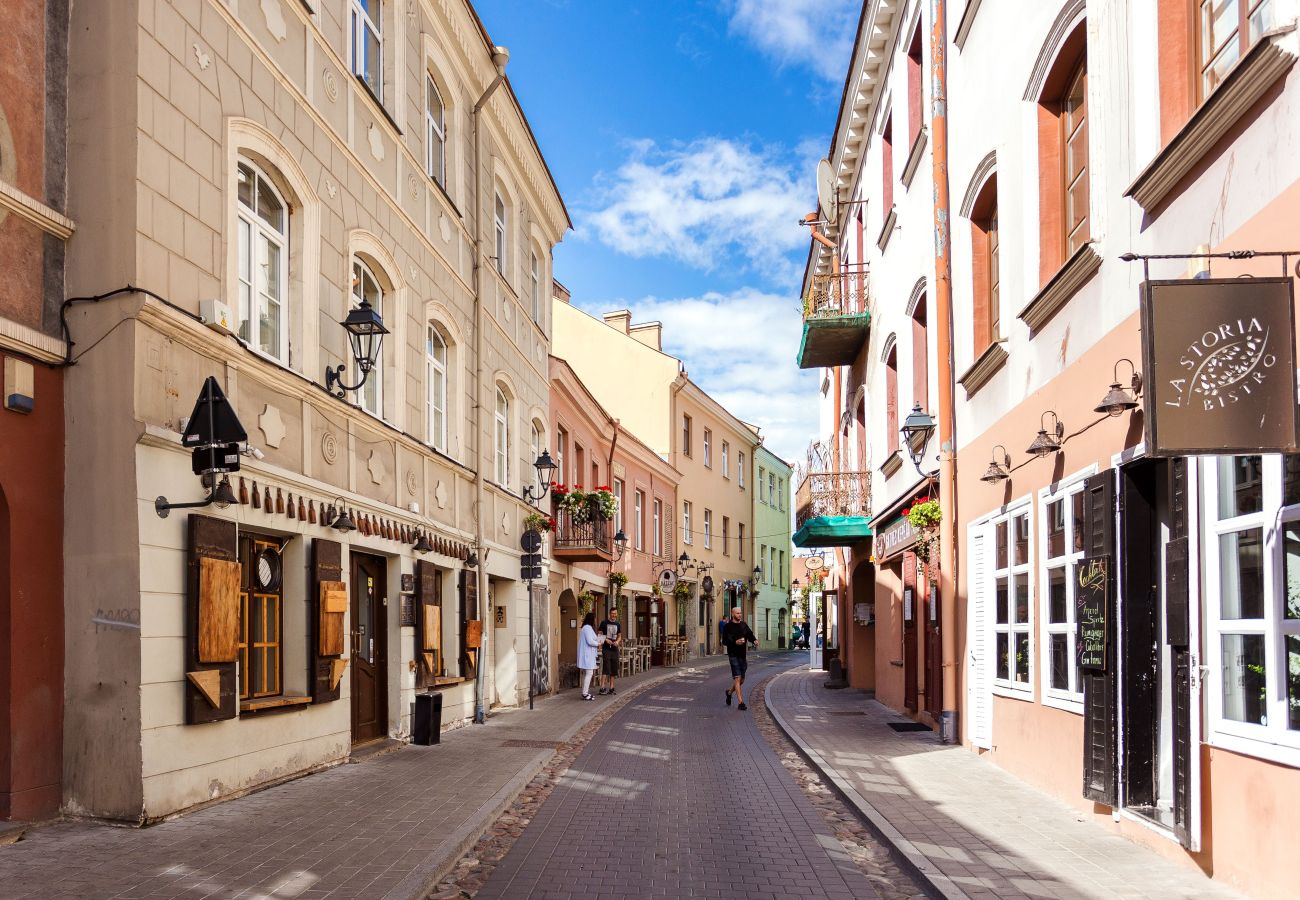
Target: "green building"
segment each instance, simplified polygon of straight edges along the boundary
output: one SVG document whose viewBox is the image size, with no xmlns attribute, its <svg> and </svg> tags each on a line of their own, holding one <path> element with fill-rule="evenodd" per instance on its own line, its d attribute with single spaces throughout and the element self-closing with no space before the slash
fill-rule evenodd
<svg viewBox="0 0 1300 900">
<path fill-rule="evenodd" d="M 756 579 L 757 594 L 754 601 L 751 625 L 763 649 L 779 649 L 788 646 L 791 623 L 789 606 L 792 551 L 791 519 L 792 491 L 791 480 L 792 466 L 760 445 L 753 454 L 752 471 L 753 485 L 752 546 L 756 567 L 760 572 Z"/>
</svg>

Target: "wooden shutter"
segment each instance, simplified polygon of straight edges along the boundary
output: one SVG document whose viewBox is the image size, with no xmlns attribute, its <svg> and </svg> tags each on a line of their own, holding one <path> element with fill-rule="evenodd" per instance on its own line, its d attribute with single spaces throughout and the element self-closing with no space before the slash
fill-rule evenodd
<svg viewBox="0 0 1300 900">
<path fill-rule="evenodd" d="M 1190 608 L 1190 574 L 1187 496 L 1188 492 L 1187 458 L 1176 458 L 1169 461 L 1170 541 L 1165 547 L 1166 640 L 1170 647 L 1172 667 L 1172 704 L 1173 796 L 1174 830 L 1183 846 L 1191 846 L 1191 801 L 1193 778 L 1192 704 L 1191 671 L 1192 666 Z"/>
<path fill-rule="evenodd" d="M 473 569 L 460 570 L 459 580 L 460 606 L 461 617 L 460 626 L 460 653 L 461 675 L 466 678 L 476 678 L 479 648 L 481 642 L 482 622 L 476 618 L 478 607 L 478 594 L 477 571 Z"/>
<path fill-rule="evenodd" d="M 967 736 L 971 744 L 987 749 L 992 748 L 992 654 L 989 650 L 991 628 L 989 607 L 990 589 L 988 581 L 989 562 L 987 556 L 989 546 L 988 525 L 980 525 L 969 528 L 967 557 L 969 562 L 967 591 L 968 599 L 968 651 L 969 665 L 967 677 Z"/>
<path fill-rule="evenodd" d="M 1079 675 L 1084 695 L 1083 792 L 1086 798 L 1113 807 L 1117 800 L 1117 723 L 1115 627 L 1114 576 L 1113 566 L 1108 568 L 1107 605 L 1106 618 L 1110 632 L 1106 647 L 1106 666 L 1104 670 L 1080 669 Z M 1106 556 L 1113 562 L 1115 545 L 1115 474 L 1112 468 L 1086 479 L 1085 488 L 1084 516 L 1085 526 L 1085 561 Z"/>
<path fill-rule="evenodd" d="M 238 704 L 237 661 L 204 663 L 200 661 L 201 621 L 207 626 L 211 617 L 201 615 L 201 598 L 204 582 L 201 572 L 205 567 L 204 560 L 238 564 L 238 532 L 235 522 L 191 513 L 188 522 L 187 579 L 184 702 L 185 724 L 199 724 L 236 718 Z M 238 587 L 236 583 L 236 603 L 238 599 Z"/>
<path fill-rule="evenodd" d="M 312 544 L 312 560 L 309 575 L 308 595 L 311 610 L 308 616 L 308 688 L 314 704 L 339 700 L 341 678 L 346 665 L 345 653 L 323 654 L 321 645 L 322 611 L 322 583 L 342 583 L 342 544 L 317 537 Z"/>
<path fill-rule="evenodd" d="M 416 688 L 425 688 L 434 684 L 442 669 L 442 620 L 441 573 L 431 562 L 420 560 L 416 563 L 415 627 L 416 649 Z"/>
</svg>

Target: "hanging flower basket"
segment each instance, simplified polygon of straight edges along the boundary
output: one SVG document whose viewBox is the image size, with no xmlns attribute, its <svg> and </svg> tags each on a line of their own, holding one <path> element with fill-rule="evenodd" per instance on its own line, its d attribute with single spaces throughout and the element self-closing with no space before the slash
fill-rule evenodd
<svg viewBox="0 0 1300 900">
<path fill-rule="evenodd" d="M 617 572 L 612 572 L 609 577 L 609 583 L 613 593 L 616 598 L 621 597 L 623 588 L 628 582 L 628 577 L 625 573 Z"/>
<path fill-rule="evenodd" d="M 938 540 L 938 527 L 942 519 L 942 510 L 938 499 L 924 498 L 903 511 L 919 537 L 914 552 L 923 563 L 929 564 L 936 555 Z"/>
<path fill-rule="evenodd" d="M 595 595 L 589 591 L 583 591 L 576 597 L 578 604 L 580 617 L 583 618 L 594 609 Z"/>
</svg>

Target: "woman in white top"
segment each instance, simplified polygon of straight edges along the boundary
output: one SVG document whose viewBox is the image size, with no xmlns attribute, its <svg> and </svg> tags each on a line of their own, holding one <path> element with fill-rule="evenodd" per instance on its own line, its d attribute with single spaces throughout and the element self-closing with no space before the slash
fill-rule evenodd
<svg viewBox="0 0 1300 900">
<path fill-rule="evenodd" d="M 590 612 L 584 617 L 578 643 L 578 655 L 577 664 L 582 673 L 582 700 L 595 700 L 590 691 L 590 685 L 597 666 L 598 654 L 601 639 L 596 633 L 594 627 L 595 622 L 594 612 Z"/>
</svg>

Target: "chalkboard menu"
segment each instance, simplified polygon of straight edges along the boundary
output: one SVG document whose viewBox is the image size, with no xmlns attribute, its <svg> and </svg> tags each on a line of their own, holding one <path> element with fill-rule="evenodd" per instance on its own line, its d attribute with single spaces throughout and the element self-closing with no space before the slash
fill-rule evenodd
<svg viewBox="0 0 1300 900">
<path fill-rule="evenodd" d="M 1077 645 L 1078 665 L 1082 669 L 1105 670 L 1107 657 L 1110 568 L 1110 555 L 1084 558 L 1076 569 Z"/>
</svg>

